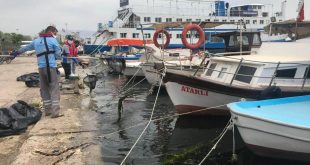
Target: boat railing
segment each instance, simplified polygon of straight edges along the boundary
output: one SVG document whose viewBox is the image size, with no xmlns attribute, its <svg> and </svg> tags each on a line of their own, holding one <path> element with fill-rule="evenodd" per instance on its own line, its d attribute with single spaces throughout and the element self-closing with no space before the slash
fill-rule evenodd
<svg viewBox="0 0 310 165">
<path fill-rule="evenodd" d="M 287 80 L 294 80 L 301 81 L 301 89 L 304 89 L 308 81 L 306 80 L 310 80 L 309 74 L 310 70 L 310 64 L 294 63 L 281 63 L 279 62 L 274 64 L 277 64 L 273 73 L 272 76 L 257 76 L 253 75 L 243 74 L 238 73 L 242 65 L 245 61 L 248 61 L 241 58 L 237 67 L 237 68 L 234 73 L 232 72 L 223 71 L 215 69 L 207 68 L 205 68 L 205 75 L 210 69 L 212 72 L 209 76 L 212 76 L 213 72 L 218 72 L 220 74 L 225 74 L 230 75 L 232 76 L 231 80 L 229 84 L 230 86 L 234 84 L 233 83 L 237 76 L 242 77 L 250 77 L 252 78 L 250 82 L 249 81 L 249 85 L 253 78 L 262 79 L 270 79 L 269 83 L 264 83 L 266 84 L 270 84 L 267 86 L 270 86 L 276 82 L 276 81 Z M 294 64 L 294 66 L 305 66 L 306 68 L 306 69 L 302 77 L 301 76 L 297 77 L 277 77 L 277 71 L 282 68 L 287 68 L 287 66 L 282 67 L 281 65 L 286 65 L 289 64 Z M 294 82 L 290 81 L 291 83 L 295 84 L 298 82 L 292 81 Z M 295 75 L 297 72 L 296 70 L 296 72 Z"/>
</svg>

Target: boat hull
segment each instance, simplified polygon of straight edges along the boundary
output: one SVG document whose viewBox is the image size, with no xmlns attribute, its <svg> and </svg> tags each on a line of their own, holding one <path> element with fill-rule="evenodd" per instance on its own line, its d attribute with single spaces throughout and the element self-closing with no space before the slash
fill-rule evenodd
<svg viewBox="0 0 310 165">
<path fill-rule="evenodd" d="M 142 70 L 148 83 L 154 86 L 157 86 L 158 87 L 160 83 L 161 77 L 161 73 L 156 69 L 155 68 L 155 64 L 153 63 L 146 63 L 142 65 Z"/>
<path fill-rule="evenodd" d="M 261 156 L 280 158 L 284 158 L 293 160 L 310 161 L 310 130 L 308 129 L 295 127 L 284 124 L 281 124 L 258 118 L 239 114 L 231 111 L 232 118 L 239 131 L 242 138 L 250 150 Z"/>
<path fill-rule="evenodd" d="M 143 77 L 145 76 L 142 70 L 140 65 L 132 65 L 128 66 L 127 64 L 129 63 L 126 63 L 126 67 L 123 72 L 124 75 L 128 77 L 133 77 L 131 76 L 139 77 Z"/>
<path fill-rule="evenodd" d="M 231 102 L 238 101 L 242 98 L 217 93 L 215 92 L 209 91 L 203 88 L 190 86 L 173 82 L 165 82 L 166 89 L 178 113 L 190 113 L 193 115 L 214 115 L 218 116 L 229 115 L 229 112 L 226 106 L 226 104 Z"/>
<path fill-rule="evenodd" d="M 262 92 L 265 88 L 251 88 L 232 86 L 228 84 L 220 83 L 209 80 L 208 79 L 195 76 L 182 74 L 178 72 L 167 71 L 164 78 L 166 89 L 172 101 L 178 112 L 187 112 L 196 111 L 202 108 L 209 108 L 214 107 L 217 109 L 225 110 L 228 115 L 229 112 L 225 105 L 226 104 L 239 101 L 242 99 L 249 100 L 257 100 L 261 98 Z M 303 95 L 309 94 L 309 91 L 302 91 L 292 90 L 288 91 L 282 90 L 282 97 L 298 96 Z M 222 113 L 217 114 L 215 112 L 214 115 L 221 115 Z M 221 106 L 221 107 L 215 107 L 217 106 Z"/>
</svg>

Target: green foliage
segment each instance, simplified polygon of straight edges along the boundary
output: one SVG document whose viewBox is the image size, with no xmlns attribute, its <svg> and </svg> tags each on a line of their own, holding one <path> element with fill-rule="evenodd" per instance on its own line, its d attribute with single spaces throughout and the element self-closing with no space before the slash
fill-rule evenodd
<svg viewBox="0 0 310 165">
<path fill-rule="evenodd" d="M 29 36 L 25 36 L 21 34 L 11 33 L 4 33 L 0 31 L 0 54 L 2 53 L 16 49 L 18 49 L 21 45 L 22 44 L 21 41 L 26 40 L 31 40 L 31 37 Z"/>
<path fill-rule="evenodd" d="M 172 155 L 168 155 L 161 164 L 166 165 L 182 164 L 185 162 L 192 162 L 194 158 L 200 158 L 196 160 L 200 160 L 202 159 L 201 156 L 204 156 L 206 152 L 206 148 L 208 148 L 210 147 L 209 144 L 199 144 L 192 146 L 185 149 Z M 197 164 L 199 162 L 196 162 L 193 164 Z"/>
</svg>

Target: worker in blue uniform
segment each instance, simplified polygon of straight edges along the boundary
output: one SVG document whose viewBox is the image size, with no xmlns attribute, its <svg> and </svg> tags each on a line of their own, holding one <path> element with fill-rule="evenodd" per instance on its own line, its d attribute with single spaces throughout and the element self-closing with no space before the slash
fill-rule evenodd
<svg viewBox="0 0 310 165">
<path fill-rule="evenodd" d="M 18 51 L 15 51 L 11 54 L 13 58 L 27 51 L 34 50 L 36 54 L 38 63 L 40 82 L 40 92 L 43 102 L 43 104 L 46 116 L 51 115 L 52 118 L 56 118 L 64 115 L 60 114 L 60 104 L 59 106 L 60 98 L 60 92 L 58 80 L 57 67 L 56 59 L 60 58 L 61 52 L 61 47 L 56 39 L 56 35 L 58 31 L 54 26 L 49 26 L 45 29 L 45 33 L 41 34 L 38 38 L 35 39 L 28 45 L 19 49 Z"/>
</svg>

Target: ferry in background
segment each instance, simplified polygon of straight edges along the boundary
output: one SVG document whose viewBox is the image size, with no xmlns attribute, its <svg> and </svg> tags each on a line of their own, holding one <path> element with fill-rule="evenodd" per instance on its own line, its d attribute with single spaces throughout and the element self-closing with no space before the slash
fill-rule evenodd
<svg viewBox="0 0 310 165">
<path fill-rule="evenodd" d="M 106 24 L 99 23 L 97 31 L 92 37 L 86 39 L 84 50 L 87 54 L 109 51 L 110 47 L 105 44 L 109 39 L 116 38 L 127 38 L 148 39 L 152 38 L 157 28 L 164 28 L 169 31 L 171 36 L 170 43 L 168 48 L 185 48 L 181 41 L 181 35 L 184 25 L 190 23 L 200 24 L 204 30 L 207 38 L 206 43 L 200 47 L 210 50 L 215 49 L 224 49 L 225 46 L 223 40 L 212 36 L 212 34 L 224 32 L 233 31 L 240 28 L 240 22 L 243 21 L 247 29 L 257 30 L 263 33 L 261 36 L 263 41 L 271 41 L 274 37 L 268 35 L 268 33 L 265 33 L 263 28 L 273 22 L 282 22 L 285 18 L 285 7 L 286 1 L 282 2 L 281 12 L 273 13 L 273 6 L 264 4 L 246 4 L 234 6 L 230 6 L 230 4 L 224 1 L 213 1 L 199 0 L 195 1 L 189 0 L 147 0 L 149 1 L 133 0 L 120 0 L 120 8 L 117 12 L 117 15 L 113 21 L 110 21 Z M 280 38 L 276 35 L 276 41 L 287 37 L 282 35 L 281 34 Z M 194 42 L 199 36 L 197 34 L 194 38 L 187 36 Z M 161 27 L 156 25 L 160 24 L 164 25 Z"/>
</svg>

